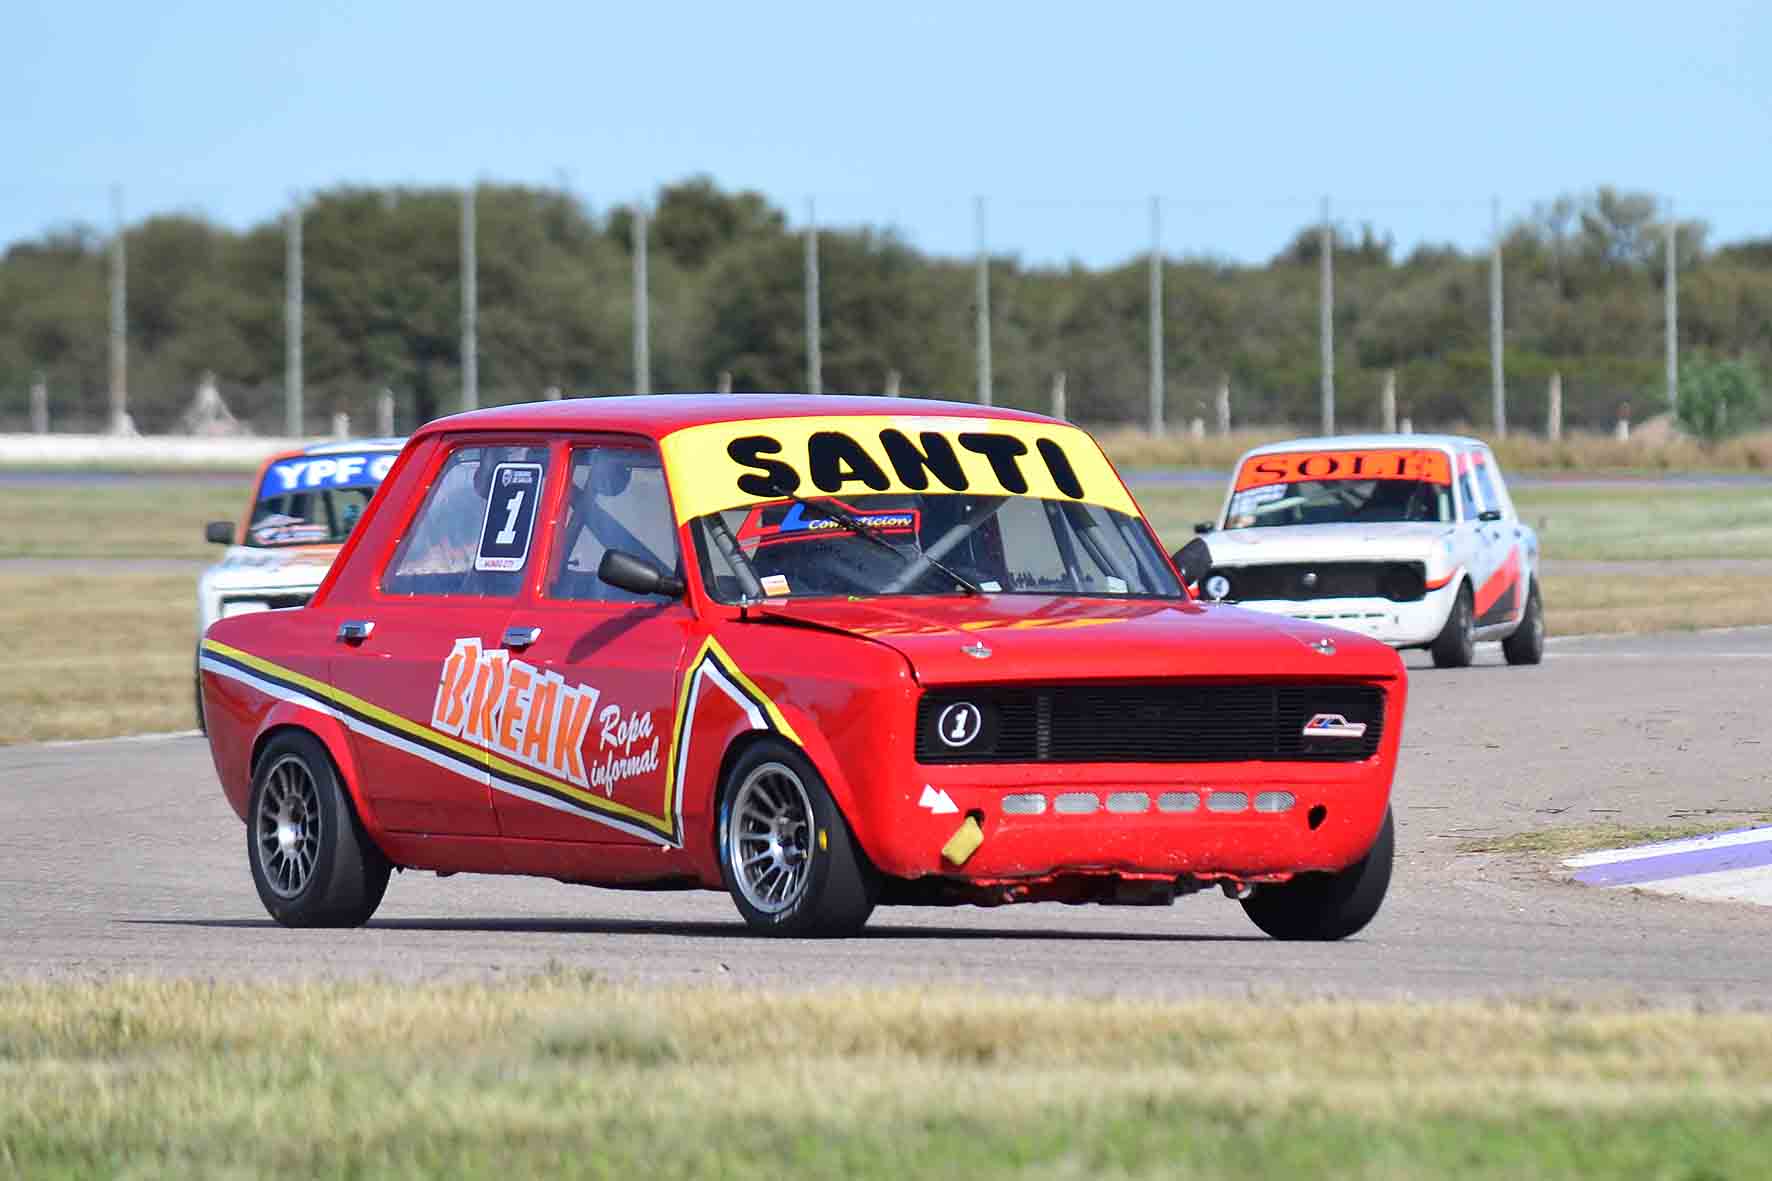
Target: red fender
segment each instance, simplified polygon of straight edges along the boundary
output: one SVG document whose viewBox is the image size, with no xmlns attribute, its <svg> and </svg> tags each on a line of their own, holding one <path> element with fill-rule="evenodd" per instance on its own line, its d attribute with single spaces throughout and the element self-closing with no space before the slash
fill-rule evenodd
<svg viewBox="0 0 1772 1181">
<path fill-rule="evenodd" d="M 343 785 L 365 829 L 378 846 L 382 844 L 383 830 L 361 789 L 358 771 L 347 728 L 336 718 L 303 705 L 279 700 L 269 710 L 254 737 L 252 748 L 255 763 L 258 752 L 274 731 L 289 728 L 299 729 L 310 733 L 325 747 L 337 770 Z"/>
</svg>

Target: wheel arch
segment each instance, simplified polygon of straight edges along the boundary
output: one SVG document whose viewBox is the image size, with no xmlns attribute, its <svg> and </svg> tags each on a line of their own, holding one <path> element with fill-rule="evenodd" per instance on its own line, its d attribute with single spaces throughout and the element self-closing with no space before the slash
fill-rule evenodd
<svg viewBox="0 0 1772 1181">
<path fill-rule="evenodd" d="M 279 735 L 292 732 L 304 733 L 318 741 L 333 763 L 333 768 L 358 819 L 377 846 L 381 846 L 381 829 L 362 791 L 358 770 L 346 728 L 334 718 L 286 702 L 269 712 L 252 744 L 248 764 L 249 781 L 255 777 L 264 749 Z"/>
</svg>

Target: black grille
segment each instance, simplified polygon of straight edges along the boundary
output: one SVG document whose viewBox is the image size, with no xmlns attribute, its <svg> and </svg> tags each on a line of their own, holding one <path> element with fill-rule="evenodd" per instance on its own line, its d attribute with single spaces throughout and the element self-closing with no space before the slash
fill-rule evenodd
<svg viewBox="0 0 1772 1181">
<path fill-rule="evenodd" d="M 1323 563 L 1274 564 L 1214 569 L 1210 574 L 1226 578 L 1231 586 L 1224 598 L 1229 601 L 1380 597 L 1395 601 L 1415 601 L 1424 597 L 1425 571 L 1421 562 L 1327 562 Z"/>
<path fill-rule="evenodd" d="M 1001 687 L 943 690 L 925 695 L 919 704 L 916 750 L 920 763 L 1019 763 L 1307 761 L 1355 761 L 1373 756 L 1382 740 L 1383 691 L 1375 686 L 1291 684 L 1270 685 L 1189 683 L 1156 685 Z M 982 725 L 960 726 L 958 732 L 976 736 L 956 748 L 943 741 L 937 727 L 948 708 L 968 703 L 977 709 Z M 1350 724 L 1365 724 L 1365 733 L 1357 739 L 1305 738 L 1304 725 L 1320 714 L 1340 715 Z"/>
<path fill-rule="evenodd" d="M 272 609 L 280 609 L 303 606 L 312 598 L 311 592 L 272 592 L 260 593 L 246 592 L 230 593 L 224 597 L 223 603 L 243 601 L 262 602 Z"/>
</svg>

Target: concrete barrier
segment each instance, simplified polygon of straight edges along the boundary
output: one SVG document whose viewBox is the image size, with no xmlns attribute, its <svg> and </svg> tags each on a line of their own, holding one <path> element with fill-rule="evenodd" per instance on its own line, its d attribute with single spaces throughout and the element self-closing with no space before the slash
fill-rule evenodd
<svg viewBox="0 0 1772 1181">
<path fill-rule="evenodd" d="M 270 455 L 315 441 L 267 437 L 233 437 L 141 436 L 125 437 L 95 434 L 0 434 L 0 465 L 201 468 L 253 467 Z"/>
</svg>

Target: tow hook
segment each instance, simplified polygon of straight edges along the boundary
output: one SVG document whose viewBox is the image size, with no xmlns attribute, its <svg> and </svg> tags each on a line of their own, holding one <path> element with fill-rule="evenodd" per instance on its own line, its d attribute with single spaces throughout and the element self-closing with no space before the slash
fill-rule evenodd
<svg viewBox="0 0 1772 1181">
<path fill-rule="evenodd" d="M 961 824 L 941 849 L 942 858 L 956 868 L 962 867 L 983 843 L 982 813 L 974 811 L 969 813 Z"/>
<path fill-rule="evenodd" d="M 1255 891 L 1254 885 L 1247 882 L 1227 880 L 1221 882 L 1221 889 L 1227 898 L 1240 901 L 1251 897 Z"/>
</svg>

